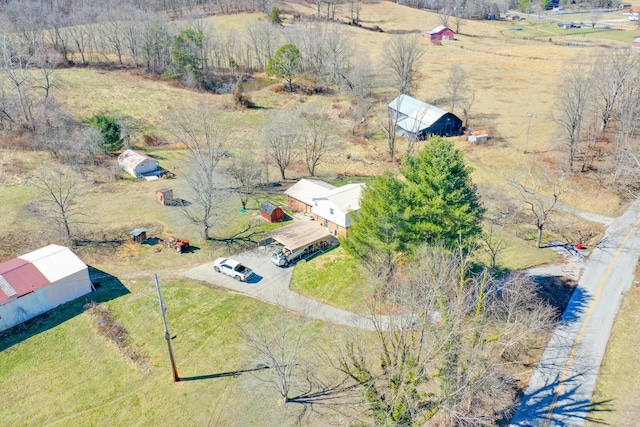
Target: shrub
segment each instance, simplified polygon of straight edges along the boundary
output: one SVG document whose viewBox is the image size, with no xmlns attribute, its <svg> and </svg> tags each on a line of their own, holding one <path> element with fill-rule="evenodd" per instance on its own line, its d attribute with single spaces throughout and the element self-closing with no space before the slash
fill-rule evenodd
<svg viewBox="0 0 640 427">
<path fill-rule="evenodd" d="M 115 117 L 104 114 L 97 114 L 90 119 L 90 124 L 99 131 L 103 138 L 102 145 L 106 152 L 112 152 L 120 150 L 123 146 L 123 142 L 121 134 L 121 127 L 119 122 Z"/>
</svg>

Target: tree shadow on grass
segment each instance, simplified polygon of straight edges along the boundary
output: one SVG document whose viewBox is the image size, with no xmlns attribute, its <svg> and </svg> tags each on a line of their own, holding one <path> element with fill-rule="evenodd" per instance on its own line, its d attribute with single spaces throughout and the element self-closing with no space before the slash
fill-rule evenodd
<svg viewBox="0 0 640 427">
<path fill-rule="evenodd" d="M 5 350 L 32 337 L 55 327 L 69 320 L 85 311 L 85 305 L 91 302 L 100 303 L 112 300 L 120 297 L 129 293 L 129 290 L 122 284 L 118 278 L 93 267 L 89 266 L 89 273 L 91 281 L 95 290 L 90 293 L 68 302 L 40 315 L 28 320 L 5 331 L 0 334 L 0 352 Z"/>
</svg>

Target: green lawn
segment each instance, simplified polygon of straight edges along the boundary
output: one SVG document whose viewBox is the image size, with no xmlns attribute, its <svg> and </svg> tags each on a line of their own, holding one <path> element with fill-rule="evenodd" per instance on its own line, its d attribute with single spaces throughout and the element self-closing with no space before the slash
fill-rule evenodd
<svg viewBox="0 0 640 427">
<path fill-rule="evenodd" d="M 366 309 L 364 297 L 366 293 L 366 288 L 360 273 L 359 267 L 356 260 L 345 252 L 342 247 L 338 246 L 332 250 L 308 260 L 298 262 L 295 267 L 290 285 L 290 289 L 301 294 L 336 307 L 351 311 L 365 313 Z"/>
<path fill-rule="evenodd" d="M 25 332 L 0 338 L 0 400 L 3 407 L 3 424 L 15 426 L 28 425 L 100 425 L 106 423 L 116 426 L 145 425 L 264 425 L 291 424 L 277 404 L 276 394 L 258 383 L 248 374 L 230 375 L 235 371 L 255 368 L 255 362 L 249 359 L 242 344 L 238 326 L 255 313 L 275 316 L 276 308 L 242 296 L 217 291 L 186 280 L 161 279 L 170 332 L 177 337 L 172 341 L 179 374 L 190 381 L 173 383 L 156 292 L 150 275 L 126 282 L 130 292 L 106 302 L 112 313 L 127 329 L 135 345 L 150 356 L 151 370 L 146 370 L 124 357 L 115 345 L 97 333 L 91 317 L 82 310 L 83 298 L 59 308 Z M 335 328 L 318 325 L 314 326 L 314 340 L 329 342 L 335 337 Z M 88 298 L 108 299 L 118 293 L 114 283 L 104 285 Z"/>
</svg>

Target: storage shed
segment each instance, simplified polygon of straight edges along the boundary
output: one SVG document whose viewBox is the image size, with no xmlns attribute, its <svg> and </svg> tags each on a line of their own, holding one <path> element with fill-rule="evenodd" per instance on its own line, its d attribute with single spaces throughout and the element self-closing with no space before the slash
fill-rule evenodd
<svg viewBox="0 0 640 427">
<path fill-rule="evenodd" d="M 432 41 L 453 40 L 455 37 L 455 32 L 449 28 L 443 26 L 439 26 L 428 32 L 427 31 L 426 38 Z"/>
<path fill-rule="evenodd" d="M 461 134 L 463 129 L 462 122 L 458 117 L 453 114 L 414 98 L 403 94 L 396 98 L 388 104 L 388 112 L 390 119 L 396 121 L 397 128 L 397 132 L 401 134 L 408 139 L 419 140 L 424 140 L 428 139 L 429 135 L 450 136 L 457 136 Z"/>
<path fill-rule="evenodd" d="M 284 220 L 284 214 L 283 210 L 271 202 L 266 201 L 261 204 L 260 209 L 260 215 L 264 218 L 270 222 L 278 222 Z"/>
<path fill-rule="evenodd" d="M 128 149 L 118 156 L 119 167 L 133 176 L 137 178 L 143 177 L 145 175 L 155 175 L 159 170 L 159 164 L 157 160 L 150 157 L 145 154 Z"/>
<path fill-rule="evenodd" d="M 167 206 L 171 206 L 175 204 L 175 201 L 173 197 L 173 193 L 172 189 L 164 188 L 156 191 L 156 201 L 161 204 Z"/>
<path fill-rule="evenodd" d="M 128 233 L 132 236 L 132 240 L 136 243 L 140 244 L 147 240 L 147 234 L 146 234 L 149 230 L 145 228 L 137 228 Z"/>
<path fill-rule="evenodd" d="M 640 49 L 640 38 L 637 38 L 633 40 L 632 44 L 632 48 L 635 49 Z"/>
<path fill-rule="evenodd" d="M 88 268 L 69 248 L 57 245 L 50 245 L 13 259 L 0 263 L 0 331 L 3 331 L 48 311 L 60 305 L 75 299 L 92 291 L 92 285 L 89 277 Z"/>
</svg>

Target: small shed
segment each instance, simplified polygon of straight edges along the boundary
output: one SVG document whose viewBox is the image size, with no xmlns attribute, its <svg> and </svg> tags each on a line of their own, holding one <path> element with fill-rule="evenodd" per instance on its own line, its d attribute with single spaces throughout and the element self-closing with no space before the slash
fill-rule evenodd
<svg viewBox="0 0 640 427">
<path fill-rule="evenodd" d="M 427 31 L 426 38 L 432 41 L 453 40 L 455 37 L 455 32 L 449 28 L 443 26 L 439 26 L 428 32 Z"/>
<path fill-rule="evenodd" d="M 471 132 L 468 137 L 468 141 L 474 143 L 482 143 L 486 142 L 488 138 L 488 134 L 486 130 L 481 130 L 479 131 Z"/>
<path fill-rule="evenodd" d="M 175 201 L 173 197 L 173 193 L 172 189 L 164 188 L 156 191 L 156 201 L 162 205 L 169 206 L 175 205 Z"/>
<path fill-rule="evenodd" d="M 118 156 L 118 163 L 120 168 L 137 178 L 143 177 L 145 175 L 157 175 L 159 172 L 159 164 L 157 160 L 150 157 L 145 154 L 128 149 Z"/>
<path fill-rule="evenodd" d="M 284 220 L 284 213 L 281 208 L 278 207 L 270 201 L 266 201 L 261 204 L 260 209 L 260 215 L 264 218 L 270 222 L 278 222 Z"/>
<path fill-rule="evenodd" d="M 129 233 L 132 237 L 132 240 L 136 243 L 140 244 L 147 240 L 147 234 L 146 234 L 149 230 L 145 228 L 137 228 L 135 229 Z"/>
<path fill-rule="evenodd" d="M 636 49 L 640 49 L 640 37 L 635 39 L 634 39 L 632 44 L 632 48 Z"/>
</svg>

